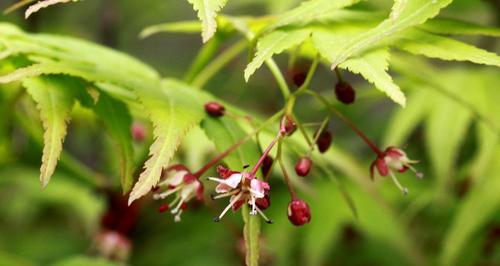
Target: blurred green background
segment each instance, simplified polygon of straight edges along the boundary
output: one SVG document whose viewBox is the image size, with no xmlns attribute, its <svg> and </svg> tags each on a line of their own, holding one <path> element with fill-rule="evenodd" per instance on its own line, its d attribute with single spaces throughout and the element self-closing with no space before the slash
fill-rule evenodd
<svg viewBox="0 0 500 266">
<path fill-rule="evenodd" d="M 294 179 L 300 193 L 311 205 L 313 222 L 298 229 L 288 222 L 285 210 L 290 198 L 278 172 L 272 178 L 272 205 L 266 213 L 276 221 L 273 225 L 263 225 L 261 265 L 500 265 L 500 147 L 498 142 L 500 123 L 500 72 L 496 68 L 453 62 L 422 61 L 402 54 L 394 59 L 397 81 L 408 96 L 408 107 L 403 111 L 364 81 L 353 75 L 345 76 L 357 89 L 358 99 L 355 105 L 339 108 L 379 144 L 392 144 L 407 147 L 409 156 L 420 160 L 418 167 L 427 176 L 419 181 L 408 173 L 399 178 L 411 189 L 406 198 L 386 178 L 370 182 L 368 168 L 373 156 L 360 140 L 335 118 L 329 125 L 334 134 L 334 146 L 324 158 L 328 173 L 315 168 L 308 179 Z M 222 202 L 210 202 L 211 208 L 193 204 L 184 215 L 182 223 L 174 223 L 172 217 L 156 212 L 159 204 L 146 199 L 130 208 L 125 207 L 120 192 L 99 189 L 72 176 L 67 168 L 78 167 L 68 163 L 60 166 L 47 189 L 40 190 L 38 175 L 41 146 L 26 130 L 42 130 L 35 110 L 27 108 L 33 119 L 20 125 L 13 112 L 12 100 L 16 96 L 7 85 L 0 92 L 0 265 L 114 265 L 107 261 L 97 259 L 99 237 L 105 227 L 120 226 L 130 248 L 129 265 L 240 265 L 244 263 L 240 215 L 228 215 L 222 223 L 213 223 L 211 218 L 224 206 Z M 202 45 L 200 35 L 159 34 L 143 40 L 138 37 L 140 31 L 150 25 L 166 22 L 197 19 L 188 1 L 87 0 L 42 10 L 26 22 L 21 11 L 0 16 L 0 20 L 13 22 L 29 31 L 62 34 L 95 41 L 132 55 L 155 67 L 165 76 L 182 78 Z M 249 83 L 244 83 L 242 71 L 247 62 L 247 54 L 243 53 L 205 86 L 209 91 L 235 105 L 264 117 L 279 109 L 283 102 L 269 70 L 260 70 Z M 107 178 L 117 177 L 115 153 L 112 142 L 91 113 L 81 108 L 75 108 L 64 149 L 87 167 L 101 173 Z M 500 26 L 500 1 L 459 0 L 446 8 L 441 15 L 492 26 Z M 232 0 L 224 9 L 224 14 L 257 16 L 279 13 L 297 5 L 298 0 Z M 177 159 L 195 168 L 202 165 L 215 151 L 201 131 L 195 130 L 186 138 Z M 336 79 L 327 66 L 321 66 L 311 86 L 333 100 L 333 89 Z M 307 100 L 299 102 L 300 116 L 304 121 L 319 122 L 326 111 Z M 500 46 L 497 39 L 485 37 L 466 37 L 465 41 L 498 53 Z M 411 64 L 425 64 L 429 67 L 420 78 L 432 80 L 437 86 L 415 81 L 417 73 L 405 73 Z M 362 8 L 389 10 L 393 1 L 364 1 Z M 354 217 L 340 191 L 344 185 L 356 205 L 358 217 Z M 276 59 L 286 73 L 287 55 Z M 0 10 L 10 6 L 14 1 L 0 0 Z M 136 150 L 144 150 L 148 143 L 136 143 Z M 290 170 L 295 159 L 289 158 Z M 230 45 L 231 39 L 221 50 Z"/>
</svg>

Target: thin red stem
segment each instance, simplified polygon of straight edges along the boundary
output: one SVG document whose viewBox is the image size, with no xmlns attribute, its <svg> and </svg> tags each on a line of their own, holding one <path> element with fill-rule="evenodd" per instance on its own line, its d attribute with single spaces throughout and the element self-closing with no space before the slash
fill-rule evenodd
<svg viewBox="0 0 500 266">
<path fill-rule="evenodd" d="M 281 115 L 283 111 L 281 110 L 275 114 L 260 125 L 259 127 L 239 141 L 231 146 L 227 149 L 215 157 L 211 159 L 208 163 L 196 172 L 195 171 L 194 176 L 198 178 L 209 169 L 212 167 L 232 152 L 249 140 L 261 130 L 272 122 L 276 119 Z"/>
<path fill-rule="evenodd" d="M 248 141 L 252 136 L 253 135 L 249 135 L 247 136 L 231 146 L 227 149 L 215 157 L 210 160 L 209 162 L 196 172 L 195 171 L 194 176 L 198 178 L 209 169 L 219 162 L 221 160 L 232 152 L 239 147 Z"/>
<path fill-rule="evenodd" d="M 310 91 L 307 91 L 319 100 L 325 104 L 325 106 L 329 108 L 331 112 L 332 112 L 336 115 L 360 137 L 361 137 L 368 146 L 376 153 L 378 157 L 383 157 L 384 153 L 378 148 L 376 144 L 369 139 L 360 129 L 355 126 L 353 122 L 352 122 L 335 108 L 325 99 L 320 95 L 314 92 Z"/>
<path fill-rule="evenodd" d="M 269 145 L 266 149 L 253 168 L 250 173 L 251 176 L 254 176 L 257 172 L 259 168 L 263 163 L 265 159 L 270 152 L 274 146 L 282 136 L 281 130 L 278 134 Z"/>
</svg>

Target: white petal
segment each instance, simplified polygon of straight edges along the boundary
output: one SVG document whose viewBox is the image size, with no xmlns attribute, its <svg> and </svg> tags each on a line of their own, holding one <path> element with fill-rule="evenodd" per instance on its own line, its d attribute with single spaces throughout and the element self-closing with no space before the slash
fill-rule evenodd
<svg viewBox="0 0 500 266">
<path fill-rule="evenodd" d="M 176 186 L 180 185 L 183 181 L 184 177 L 188 172 L 184 170 L 180 170 L 182 171 L 176 171 L 174 175 L 170 177 L 169 175 L 165 181 L 165 183 L 168 185 Z"/>
</svg>

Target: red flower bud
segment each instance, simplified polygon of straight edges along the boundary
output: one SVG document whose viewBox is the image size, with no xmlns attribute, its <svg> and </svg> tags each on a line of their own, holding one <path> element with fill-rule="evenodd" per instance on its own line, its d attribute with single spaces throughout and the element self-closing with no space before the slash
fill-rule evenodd
<svg viewBox="0 0 500 266">
<path fill-rule="evenodd" d="M 158 211 L 161 213 L 167 211 L 169 209 L 169 205 L 167 204 L 163 204 L 159 207 Z"/>
<path fill-rule="evenodd" d="M 343 82 L 338 82 L 335 87 L 335 92 L 337 99 L 341 102 L 345 104 L 350 104 L 354 102 L 356 94 L 355 91 L 351 85 L 347 83 Z"/>
<path fill-rule="evenodd" d="M 301 72 L 296 72 L 292 74 L 292 80 L 294 84 L 298 87 L 301 87 L 303 84 L 305 80 L 307 75 L 306 72 L 305 72 L 299 71 Z"/>
<path fill-rule="evenodd" d="M 298 87 L 301 87 L 305 81 L 307 77 L 307 74 L 309 70 L 310 66 L 310 62 L 304 61 L 295 62 L 295 63 L 288 71 L 288 78 L 292 83 Z"/>
<path fill-rule="evenodd" d="M 303 157 L 299 159 L 300 160 L 296 163 L 295 168 L 296 174 L 303 177 L 307 176 L 312 166 L 312 161 L 310 158 L 306 157 Z"/>
<path fill-rule="evenodd" d="M 332 136 L 331 132 L 327 130 L 323 130 L 317 139 L 316 143 L 319 151 L 322 153 L 326 152 L 329 148 L 331 144 L 332 140 Z"/>
<path fill-rule="evenodd" d="M 132 125 L 131 129 L 131 133 L 134 140 L 140 142 L 144 140 L 146 136 L 146 130 L 143 124 L 136 122 L 135 121 Z"/>
<path fill-rule="evenodd" d="M 270 199 L 269 192 L 266 192 L 264 198 L 260 198 L 256 199 L 256 203 L 257 207 L 263 210 L 267 209 L 270 205 Z"/>
<path fill-rule="evenodd" d="M 310 222 L 311 218 L 311 214 L 310 209 L 308 205 L 305 201 L 296 199 L 294 199 L 289 203 L 288 208 L 288 212 L 287 210 L 288 217 L 291 223 L 297 226 L 301 226 Z"/>
<path fill-rule="evenodd" d="M 209 102 L 204 105 L 205 110 L 210 116 L 217 117 L 223 116 L 225 112 L 225 110 L 224 106 L 217 102 Z"/>
<path fill-rule="evenodd" d="M 262 164 L 261 169 L 262 172 L 264 177 L 266 177 L 268 175 L 274 160 L 273 159 L 271 156 L 267 155 L 264 159 Z"/>
</svg>

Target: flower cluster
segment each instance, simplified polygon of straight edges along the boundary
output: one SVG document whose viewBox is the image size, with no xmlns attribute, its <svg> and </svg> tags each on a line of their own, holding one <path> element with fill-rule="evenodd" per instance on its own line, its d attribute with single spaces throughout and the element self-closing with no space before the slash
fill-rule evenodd
<svg viewBox="0 0 500 266">
<path fill-rule="evenodd" d="M 311 222 L 311 210 L 306 201 L 298 198 L 282 159 L 280 146 L 285 138 L 289 137 L 299 128 L 310 146 L 308 152 L 300 157 L 295 166 L 295 173 L 301 177 L 306 177 L 311 171 L 313 165 L 312 152 L 316 147 L 320 154 L 325 152 L 330 148 L 332 141 L 332 134 L 328 129 L 330 116 L 326 117 L 314 134 L 312 141 L 308 139 L 307 133 L 295 119 L 292 113 L 287 112 L 282 117 L 277 135 L 268 145 L 257 162 L 250 171 L 238 171 L 219 165 L 217 169 L 218 177 L 208 177 L 207 180 L 216 182 L 215 193 L 210 196 L 213 200 L 225 198 L 229 199 L 227 205 L 214 221 L 218 222 L 231 210 L 235 212 L 241 209 L 244 204 L 248 204 L 251 216 L 259 214 L 268 224 L 273 222 L 263 213 L 270 205 L 270 186 L 267 181 L 275 162 L 279 163 L 286 184 L 290 193 L 291 200 L 287 208 L 287 217 L 293 225 L 301 226 Z M 199 179 L 206 171 L 216 165 L 226 156 L 233 152 L 252 136 L 249 136 L 234 144 L 211 160 L 197 172 L 191 173 L 184 165 L 174 165 L 164 171 L 164 177 L 155 188 L 153 198 L 158 200 L 173 196 L 173 200 L 168 204 L 161 205 L 158 211 L 163 212 L 168 210 L 175 215 L 175 221 L 180 221 L 180 216 L 187 207 L 186 203 L 193 198 L 203 201 L 203 185 Z M 377 156 L 370 168 L 372 180 L 376 169 L 381 176 L 390 176 L 398 188 L 407 195 L 408 189 L 402 186 L 396 178 L 395 172 L 404 172 L 410 169 L 419 177 L 424 176 L 415 170 L 412 165 L 417 162 L 409 159 L 404 151 L 391 146 L 382 152 L 367 136 L 350 121 L 336 110 L 333 112 L 356 133 L 361 137 Z M 217 102 L 209 102 L 204 105 L 207 115 L 216 118 L 226 117 L 236 119 L 242 117 L 227 112 L 224 106 Z M 336 87 L 337 98 L 345 103 L 352 103 L 354 99 L 354 91 L 348 83 L 339 83 Z M 270 156 L 271 149 L 278 144 L 278 150 L 275 157 Z M 264 179 L 256 178 L 259 168 L 262 172 Z M 163 188 L 162 192 L 156 191 Z"/>
</svg>

